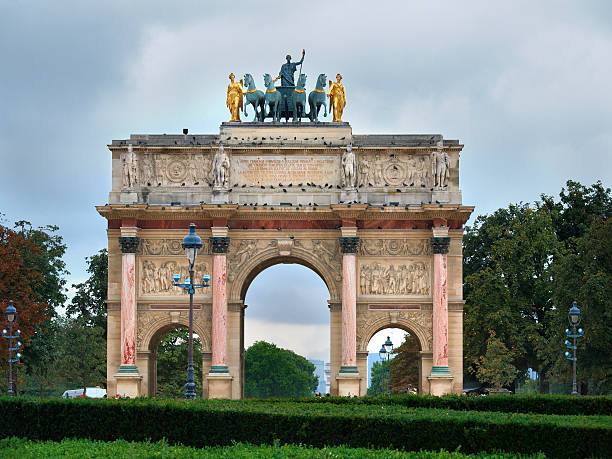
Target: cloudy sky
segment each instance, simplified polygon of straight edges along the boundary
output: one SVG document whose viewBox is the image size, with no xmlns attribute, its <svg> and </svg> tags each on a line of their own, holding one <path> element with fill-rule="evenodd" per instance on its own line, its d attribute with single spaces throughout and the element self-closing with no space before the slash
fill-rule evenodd
<svg viewBox="0 0 612 459">
<path fill-rule="evenodd" d="M 228 119 L 224 102 L 228 73 L 259 75 L 278 72 L 287 52 L 297 57 L 306 48 L 303 70 L 311 81 L 320 73 L 343 73 L 348 99 L 345 115 L 356 133 L 439 133 L 465 144 L 461 160 L 461 183 L 465 204 L 476 205 L 476 213 L 488 213 L 511 202 L 532 201 L 542 193 L 557 194 L 568 177 L 589 185 L 600 179 L 609 187 L 612 174 L 612 3 L 608 1 L 445 1 L 329 2 L 75 1 L 0 0 L 0 159 L 0 209 L 8 223 L 25 218 L 35 225 L 58 224 L 69 247 L 66 258 L 73 283 L 85 279 L 84 258 L 105 245 L 105 223 L 93 206 L 106 203 L 110 182 L 110 155 L 106 145 L 113 139 L 127 138 L 131 133 L 179 133 L 185 126 L 192 133 L 216 133 L 220 122 Z M 282 266 L 262 273 L 249 292 L 247 331 L 252 339 L 264 339 L 275 324 L 302 343 L 323 342 L 312 357 L 323 357 L 328 339 L 325 286 L 305 269 Z M 301 305 L 286 309 L 276 288 L 287 279 L 298 280 Z M 281 343 L 304 353 L 314 347 L 303 344 Z"/>
</svg>

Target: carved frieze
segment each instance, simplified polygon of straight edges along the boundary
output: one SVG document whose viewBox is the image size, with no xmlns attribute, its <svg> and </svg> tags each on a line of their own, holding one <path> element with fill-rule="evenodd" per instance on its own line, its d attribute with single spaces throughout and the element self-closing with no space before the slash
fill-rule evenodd
<svg viewBox="0 0 612 459">
<path fill-rule="evenodd" d="M 362 237 L 357 254 L 364 256 L 424 256 L 431 255 L 431 247 L 429 239 L 363 239 Z"/>
<path fill-rule="evenodd" d="M 179 274 L 182 280 L 189 279 L 189 273 L 186 261 L 180 263 L 174 260 L 162 261 L 141 259 L 140 282 L 140 293 L 144 295 L 176 295 L 185 294 L 183 289 L 174 286 L 172 278 L 174 274 Z M 211 274 L 208 263 L 202 262 L 196 262 L 194 272 L 195 278 L 195 282 L 199 284 L 204 274 Z M 207 294 L 210 288 L 197 289 L 195 293 L 202 293 Z"/>
<path fill-rule="evenodd" d="M 413 261 L 406 264 L 373 262 L 369 263 L 362 263 L 360 266 L 359 278 L 361 295 L 411 295 L 428 296 L 430 293 L 430 270 L 429 263 L 421 261 Z"/>
<path fill-rule="evenodd" d="M 182 247 L 182 239 L 162 238 L 164 239 L 143 239 L 140 245 L 140 249 L 139 254 L 145 256 L 184 256 L 185 251 Z M 208 239 L 204 238 L 202 241 L 202 247 L 197 254 L 201 255 L 206 255 L 210 253 L 210 244 Z"/>
<path fill-rule="evenodd" d="M 430 187 L 432 180 L 432 165 L 430 156 L 418 155 L 414 155 L 406 156 L 395 153 L 367 152 L 369 153 L 361 153 L 359 159 L 359 186 L 384 187 L 384 186 L 407 187 Z"/>
</svg>

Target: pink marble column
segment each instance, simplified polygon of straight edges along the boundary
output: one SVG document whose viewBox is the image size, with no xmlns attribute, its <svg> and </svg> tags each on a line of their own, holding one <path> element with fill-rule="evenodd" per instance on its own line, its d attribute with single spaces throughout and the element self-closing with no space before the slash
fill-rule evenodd
<svg viewBox="0 0 612 459">
<path fill-rule="evenodd" d="M 356 302 L 357 288 L 356 283 L 357 279 L 356 272 L 356 251 L 359 241 L 359 237 L 341 237 L 340 240 L 343 251 L 342 294 L 342 362 L 341 373 L 357 373 L 356 358 Z"/>
<path fill-rule="evenodd" d="M 433 366 L 432 373 L 449 373 L 448 364 L 448 301 L 447 278 L 447 253 L 450 242 L 450 238 L 446 237 L 432 237 L 431 242 L 433 253 L 433 324 Z"/>
<path fill-rule="evenodd" d="M 136 301 L 135 268 L 135 254 L 139 242 L 139 238 L 134 236 L 119 237 L 122 253 L 122 272 L 121 295 L 121 367 L 126 367 L 135 369 L 136 357 L 135 344 L 136 346 Z"/>
<path fill-rule="evenodd" d="M 229 243 L 229 237 L 211 237 L 211 243 L 213 254 L 213 275 L 212 324 L 212 352 L 211 373 L 228 373 L 227 362 L 227 293 L 226 289 L 227 283 L 227 271 L 226 254 Z"/>
</svg>

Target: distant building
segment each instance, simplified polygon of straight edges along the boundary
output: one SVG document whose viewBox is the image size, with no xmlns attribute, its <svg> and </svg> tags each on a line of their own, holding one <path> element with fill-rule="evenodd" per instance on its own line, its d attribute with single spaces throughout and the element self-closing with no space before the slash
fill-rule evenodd
<svg viewBox="0 0 612 459">
<path fill-rule="evenodd" d="M 324 393 L 326 394 L 330 393 L 330 387 L 331 381 L 330 374 L 331 376 L 330 366 L 330 362 L 326 362 L 324 367 L 325 369 L 325 379 L 326 385 Z"/>
<path fill-rule="evenodd" d="M 315 366 L 314 375 L 318 377 L 318 385 L 315 391 L 320 393 L 325 394 L 327 390 L 327 384 L 325 372 L 326 364 L 323 360 L 309 359 L 309 362 Z"/>
</svg>

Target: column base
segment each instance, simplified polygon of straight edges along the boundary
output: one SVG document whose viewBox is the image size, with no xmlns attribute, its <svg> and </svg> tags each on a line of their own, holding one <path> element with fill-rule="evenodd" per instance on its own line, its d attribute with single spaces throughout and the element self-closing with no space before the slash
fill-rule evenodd
<svg viewBox="0 0 612 459">
<path fill-rule="evenodd" d="M 141 381 L 143 378 L 138 372 L 136 365 L 121 365 L 118 371 L 114 376 L 116 383 L 116 392 L 120 397 L 135 398 L 142 395 L 140 389 Z"/>
<path fill-rule="evenodd" d="M 214 367 L 213 367 L 207 377 L 208 383 L 208 399 L 232 399 L 232 383 L 233 377 L 227 371 L 223 373 L 213 372 Z"/>
<path fill-rule="evenodd" d="M 430 375 L 428 378 L 430 385 L 430 395 L 439 396 L 452 393 L 452 382 L 454 378 L 452 375 L 448 366 L 434 366 Z"/>
<path fill-rule="evenodd" d="M 341 396 L 351 397 L 352 396 L 360 396 L 360 382 L 361 378 L 355 367 L 341 367 L 341 368 L 336 378 L 338 385 L 338 395 Z M 350 369 L 355 368 L 355 371 L 347 372 L 342 370 L 345 368 L 349 368 Z"/>
</svg>

